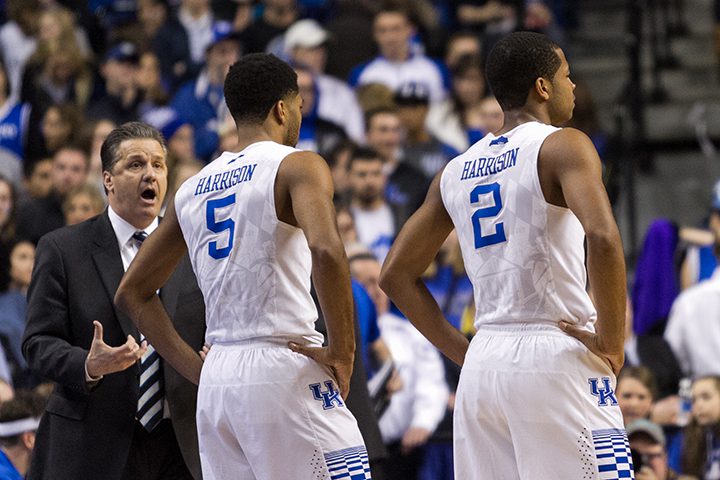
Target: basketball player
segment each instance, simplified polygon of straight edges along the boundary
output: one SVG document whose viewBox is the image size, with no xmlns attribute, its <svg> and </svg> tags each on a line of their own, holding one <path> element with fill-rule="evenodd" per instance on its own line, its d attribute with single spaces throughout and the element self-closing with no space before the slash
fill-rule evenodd
<svg viewBox="0 0 720 480">
<path fill-rule="evenodd" d="M 181 186 L 158 229 L 148 238 L 120 285 L 116 300 L 165 359 L 187 378 L 199 384 L 197 416 L 201 462 L 204 480 L 331 479 L 370 478 L 366 449 L 354 418 L 345 406 L 354 353 L 353 312 L 349 270 L 335 220 L 331 174 L 325 161 L 314 153 L 295 150 L 301 119 L 301 104 L 296 75 L 291 67 L 270 54 L 248 54 L 230 68 L 225 83 L 225 99 L 238 127 L 238 153 L 225 152 Z M 187 247 L 207 308 L 207 343 L 212 345 L 204 364 L 174 330 L 155 294 Z M 313 329 L 317 314 L 310 292 L 311 273 L 328 328 L 328 347 L 322 348 L 323 337 Z"/>
<path fill-rule="evenodd" d="M 466 480 L 567 480 L 632 478 L 632 467 L 621 415 L 614 393 L 615 376 L 623 362 L 623 331 L 625 300 L 625 271 L 621 241 L 601 179 L 601 163 L 589 138 L 577 130 L 554 128 L 571 118 L 574 105 L 573 85 L 563 51 L 545 36 L 532 33 L 514 33 L 501 40 L 489 55 L 486 70 L 490 87 L 504 110 L 504 124 L 498 132 L 489 134 L 455 159 L 435 178 L 423 206 L 402 229 L 384 265 L 380 285 L 417 328 L 449 358 L 463 366 L 457 394 L 454 421 L 455 478 Z M 454 226 L 460 241 L 466 270 L 474 285 L 476 337 L 470 343 L 446 320 L 419 278 Z M 595 308 L 587 292 L 584 243 L 587 239 L 587 272 L 595 300 Z"/>
</svg>

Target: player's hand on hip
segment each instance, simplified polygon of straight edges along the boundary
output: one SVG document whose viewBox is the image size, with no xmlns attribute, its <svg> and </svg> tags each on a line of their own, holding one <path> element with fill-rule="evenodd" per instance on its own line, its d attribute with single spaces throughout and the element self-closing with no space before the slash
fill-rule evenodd
<svg viewBox="0 0 720 480">
<path fill-rule="evenodd" d="M 624 351 L 616 352 L 611 352 L 604 344 L 601 337 L 594 333 L 588 331 L 566 322 L 561 321 L 558 326 L 567 334 L 577 339 L 587 347 L 592 352 L 605 361 L 610 367 L 615 375 L 617 376 L 624 363 Z"/>
<path fill-rule="evenodd" d="M 94 329 L 93 339 L 91 345 L 87 358 L 87 372 L 90 377 L 96 378 L 108 374 L 125 370 L 141 359 L 147 349 L 147 343 L 144 341 L 140 344 L 129 334 L 126 341 L 123 345 L 116 347 L 112 347 L 105 343 L 103 337 L 103 326 L 98 320 L 93 321 Z"/>
<path fill-rule="evenodd" d="M 301 345 L 294 342 L 289 342 L 288 345 L 291 350 L 295 352 L 306 356 L 312 359 L 318 363 L 327 366 L 331 370 L 337 382 L 339 390 L 343 399 L 346 399 L 349 393 L 349 384 L 353 369 L 353 357 L 345 358 L 339 358 L 333 355 L 328 347 L 313 347 Z"/>
</svg>

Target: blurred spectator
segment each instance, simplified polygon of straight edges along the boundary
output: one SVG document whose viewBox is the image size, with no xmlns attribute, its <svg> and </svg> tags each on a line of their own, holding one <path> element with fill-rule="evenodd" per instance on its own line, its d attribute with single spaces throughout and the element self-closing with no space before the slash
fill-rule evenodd
<svg viewBox="0 0 720 480">
<path fill-rule="evenodd" d="M 670 346 L 662 335 L 653 333 L 636 335 L 633 328 L 633 319 L 632 306 L 629 302 L 626 310 L 625 333 L 625 367 L 632 366 L 636 367 L 643 366 L 651 371 L 656 381 L 658 390 L 657 401 L 677 394 L 680 380 L 683 376 L 682 370 Z M 654 421 L 661 423 L 674 423 L 672 419 L 665 418 L 661 420 L 654 417 Z"/>
<path fill-rule="evenodd" d="M 717 262 L 712 243 L 708 245 L 691 245 L 688 249 L 681 268 L 681 289 L 685 289 L 703 280 L 710 278 L 716 269 Z M 708 228 L 716 236 L 720 236 L 720 179 L 714 184 L 711 198 L 710 209 L 708 220 Z"/>
<path fill-rule="evenodd" d="M 666 439 L 661 427 L 645 419 L 640 419 L 628 424 L 626 429 L 631 451 L 633 455 L 633 465 L 635 473 L 635 480 L 677 480 L 677 474 L 669 468 L 666 447 Z"/>
<path fill-rule="evenodd" d="M 105 95 L 91 103 L 87 112 L 89 119 L 108 119 L 119 125 L 138 118 L 138 105 L 141 100 L 137 84 L 137 75 L 139 58 L 136 47 L 131 42 L 121 42 L 110 49 L 105 55 L 100 68 L 100 73 L 105 82 Z"/>
<path fill-rule="evenodd" d="M 337 145 L 334 149 L 329 152 L 325 158 L 330 168 L 333 181 L 334 191 L 334 200 L 336 204 L 346 205 L 350 202 L 349 182 L 348 178 L 349 162 L 353 152 L 358 146 L 350 140 L 345 140 Z"/>
<path fill-rule="evenodd" d="M 16 190 L 13 184 L 6 178 L 0 175 L 0 244 L 7 244 L 14 240 L 16 231 L 16 224 L 17 220 L 16 215 L 17 199 Z"/>
<path fill-rule="evenodd" d="M 26 162 L 24 169 L 24 187 L 30 199 L 38 199 L 48 196 L 52 188 L 52 175 L 53 163 L 52 158 L 42 158 L 34 162 Z"/>
<path fill-rule="evenodd" d="M 103 191 L 102 164 L 100 154 L 101 146 L 105 139 L 116 126 L 114 122 L 108 119 L 101 119 L 88 123 L 86 129 L 85 138 L 89 139 L 88 142 L 90 146 L 90 154 L 88 178 L 88 183 L 94 185 L 99 191 Z"/>
<path fill-rule="evenodd" d="M 358 102 L 366 118 L 369 113 L 377 110 L 388 109 L 392 109 L 395 107 L 394 102 L 394 92 L 384 84 L 375 82 L 359 86 L 356 91 Z M 367 127 L 367 121 L 365 126 Z"/>
<path fill-rule="evenodd" d="M 143 53 L 140 57 L 136 80 L 141 100 L 138 108 L 138 112 L 141 117 L 150 110 L 166 105 L 170 101 L 170 96 L 168 91 L 163 83 L 162 79 L 159 59 L 157 55 L 151 51 Z"/>
<path fill-rule="evenodd" d="M 668 323 L 665 330 L 665 338 L 672 348 L 686 376 L 694 378 L 707 375 L 720 375 L 720 323 L 715 320 L 720 317 L 720 269 L 716 269 L 711 278 L 685 290 L 678 296 L 672 306 Z M 720 254 L 720 237 L 716 234 L 714 240 L 714 255 Z"/>
<path fill-rule="evenodd" d="M 263 6 L 262 15 L 246 28 L 242 33 L 242 39 L 246 52 L 251 53 L 265 51 L 272 40 L 282 34 L 299 18 L 299 14 L 296 0 L 262 0 Z"/>
<path fill-rule="evenodd" d="M 105 207 L 105 201 L 99 190 L 93 185 L 86 183 L 73 188 L 67 195 L 62 205 L 66 225 L 74 225 L 102 213 Z"/>
<path fill-rule="evenodd" d="M 422 83 L 426 85 L 433 103 L 441 101 L 446 97 L 449 86 L 448 74 L 444 66 L 440 63 L 430 59 L 424 55 L 412 52 L 410 40 L 414 32 L 414 27 L 408 13 L 403 9 L 387 7 L 376 14 L 374 22 L 374 36 L 381 54 L 368 63 L 355 68 L 350 77 L 350 84 L 355 87 L 359 85 L 376 82 L 384 84 L 395 91 L 403 84 L 409 82 Z"/>
<path fill-rule="evenodd" d="M 42 414 L 41 402 L 36 395 L 26 392 L 19 392 L 14 398 L 0 405 L 0 478 L 8 480 L 22 480 L 29 468 L 35 442 L 35 433 L 39 424 L 39 419 Z"/>
<path fill-rule="evenodd" d="M 703 480 L 715 480 L 720 478 L 720 377 L 716 376 L 699 377 L 692 385 L 692 419 L 683 432 L 681 467 L 681 473 L 692 475 Z"/>
<path fill-rule="evenodd" d="M 325 74 L 325 69 L 327 57 L 327 48 L 328 34 L 315 20 L 306 19 L 295 22 L 287 31 L 284 37 L 284 45 L 285 53 L 292 64 L 305 68 L 313 75 L 315 86 L 317 90 L 317 113 L 320 118 L 334 123 L 342 127 L 347 135 L 351 137 L 354 141 L 361 142 L 364 138 L 363 116 L 353 90 L 343 81 Z"/>
<path fill-rule="evenodd" d="M 459 58 L 452 72 L 452 90 L 450 99 L 436 105 L 432 105 L 428 115 L 427 125 L 430 132 L 443 142 L 458 151 L 464 151 L 487 134 L 491 128 L 497 125 L 497 118 L 489 118 L 483 110 L 484 98 L 486 91 L 485 77 L 479 56 L 468 55 Z"/>
<path fill-rule="evenodd" d="M 12 374 L 12 381 L 15 386 L 29 386 L 32 381 L 32 376 L 28 370 L 27 364 L 22 354 L 21 345 L 25 324 L 27 290 L 30 283 L 35 257 L 35 247 L 31 242 L 21 240 L 10 244 L 6 249 L 8 258 L 3 258 L 0 264 L 0 268 L 7 271 L 7 275 L 0 273 L 0 276 L 4 277 L 0 283 L 0 340 L 4 354 Z"/>
<path fill-rule="evenodd" d="M 387 177 L 387 183 L 385 194 L 387 202 L 397 209 L 398 229 L 423 202 L 430 183 L 420 170 L 400 160 L 402 155 L 401 149 L 402 135 L 400 120 L 396 110 L 392 109 L 380 109 L 369 112 L 366 116 L 366 139 L 368 146 L 377 151 L 384 163 L 383 171 Z"/>
<path fill-rule="evenodd" d="M 75 105 L 67 103 L 52 105 L 46 110 L 42 120 L 41 127 L 43 147 L 40 157 L 52 156 L 62 147 L 68 144 L 78 143 L 81 139 L 79 138 L 83 121 L 82 112 Z"/>
<path fill-rule="evenodd" d="M 184 85 L 177 93 L 172 100 L 171 105 L 181 119 L 191 124 L 194 128 L 195 140 L 195 151 L 198 158 L 204 161 L 208 161 L 217 148 L 219 140 L 218 131 L 220 123 L 224 120 L 227 108 L 225 104 L 223 87 L 225 77 L 230 66 L 240 58 L 241 52 L 240 44 L 231 29 L 231 25 L 226 22 L 216 22 L 213 26 L 213 37 L 206 50 L 206 66 L 200 73 L 197 79 Z"/>
<path fill-rule="evenodd" d="M 214 40 L 214 16 L 210 6 L 210 0 L 181 0 L 180 7 L 177 14 L 178 20 L 186 32 L 189 51 L 189 62 L 195 66 L 189 67 L 194 71 L 198 71 L 200 66 L 205 60 L 206 51 L 209 46 Z M 178 39 L 182 42 L 184 38 Z"/>
<path fill-rule="evenodd" d="M 197 160 L 192 160 L 188 162 L 179 162 L 168 168 L 168 190 L 163 208 L 163 213 L 165 208 L 167 208 L 168 202 L 172 199 L 179 188 L 186 180 L 200 172 L 205 165 Z"/>
<path fill-rule="evenodd" d="M 600 157 L 604 163 L 607 159 L 608 149 L 608 136 L 601 126 L 598 118 L 597 111 L 591 88 L 583 79 L 572 79 L 576 85 L 574 92 L 575 96 L 575 106 L 572 117 L 566 126 L 577 128 L 587 134 L 592 141 Z"/>
<path fill-rule="evenodd" d="M 303 99 L 302 114 L 302 123 L 300 127 L 299 138 L 297 145 L 298 149 L 314 151 L 325 157 L 348 137 L 344 129 L 333 121 L 323 117 L 319 107 L 324 103 L 332 102 L 332 98 L 323 100 L 315 77 L 309 70 L 296 66 L 297 80 L 300 94 Z"/>
<path fill-rule="evenodd" d="M 159 59 L 162 77 L 172 91 L 191 78 L 199 71 L 201 65 L 195 65 L 191 60 L 188 33 L 175 15 L 170 15 L 170 7 L 167 0 L 138 0 L 138 18 L 142 31 L 142 35 L 146 43 L 145 50 L 150 46 Z"/>
<path fill-rule="evenodd" d="M 71 47 L 73 51 L 77 50 L 82 58 L 89 60 L 92 55 L 92 50 L 87 36 L 83 28 L 77 25 L 74 13 L 57 2 L 53 2 L 49 6 L 47 4 L 39 17 L 38 43 L 37 50 L 41 50 L 52 43 L 56 43 L 67 47 Z"/>
<path fill-rule="evenodd" d="M 523 19 L 523 29 L 529 31 L 545 34 L 558 44 L 562 44 L 564 37 L 562 30 L 555 20 L 553 12 L 544 0 L 526 0 L 526 4 Z"/>
<path fill-rule="evenodd" d="M 459 60 L 463 57 L 468 56 L 477 58 L 481 58 L 482 46 L 479 36 L 475 32 L 469 31 L 460 31 L 452 34 L 447 43 L 444 61 L 446 66 L 451 72 L 457 67 Z"/>
<path fill-rule="evenodd" d="M 615 392 L 623 417 L 625 425 L 629 425 L 634 421 L 640 419 L 646 419 L 650 416 L 654 400 L 657 398 L 657 387 L 655 379 L 650 370 L 644 367 L 638 367 L 624 366 L 617 378 Z"/>
<path fill-rule="evenodd" d="M 179 116 L 175 110 L 169 107 L 164 107 L 150 111 L 144 116 L 143 120 L 158 129 L 166 140 L 168 157 L 167 160 L 169 171 L 177 164 L 193 163 L 197 161 L 195 154 L 195 148 L 194 131 L 191 124 Z"/>
<path fill-rule="evenodd" d="M 397 210 L 391 207 L 385 199 L 383 194 L 386 186 L 386 178 L 383 172 L 384 160 L 380 157 L 378 152 L 369 149 L 359 148 L 353 152 L 350 158 L 348 169 L 348 174 L 351 196 L 350 210 L 353 217 L 359 241 L 369 249 L 381 263 L 389 251 L 398 229 L 399 222 Z M 378 308 L 379 314 L 383 313 L 382 309 Z"/>
<path fill-rule="evenodd" d="M 461 28 L 477 32 L 483 37 L 483 55 L 486 56 L 492 49 L 496 41 L 515 30 L 521 23 L 524 16 L 523 12 L 526 0 L 453 0 L 456 24 Z"/>
<path fill-rule="evenodd" d="M 390 455 L 387 466 L 389 478 L 396 479 L 406 478 L 411 479 L 416 477 L 423 456 L 424 446 L 444 416 L 448 399 L 448 391 L 444 379 L 444 368 L 438 351 L 410 323 L 395 307 L 391 306 L 390 311 L 382 315 L 379 320 L 381 336 L 388 346 L 402 381 L 402 389 L 392 395 L 389 406 L 380 419 L 380 429 Z"/>
<path fill-rule="evenodd" d="M 374 0 L 336 1 L 336 14 L 325 25 L 333 40 L 328 44 L 328 60 L 327 73 L 339 78 L 347 78 L 355 66 L 368 61 L 378 53 L 373 38 L 373 16 L 378 3 Z M 353 48 L 347 48 L 350 44 Z"/>
<path fill-rule="evenodd" d="M 6 0 L 6 10 L 10 20 L 0 27 L 0 56 L 5 64 L 11 88 L 11 95 L 18 99 L 20 95 L 22 73 L 26 62 L 36 49 L 37 41 L 35 36 L 38 29 L 38 20 L 40 12 L 40 0 Z"/>
<path fill-rule="evenodd" d="M 52 190 L 47 197 L 29 200 L 18 207 L 18 218 L 22 218 L 22 222 L 18 224 L 18 236 L 29 240 L 36 244 L 44 234 L 61 227 L 66 223 L 62 209 L 62 203 L 71 189 L 86 182 L 89 165 L 89 160 L 87 152 L 79 147 L 69 145 L 61 148 L 53 155 L 52 170 Z"/>
<path fill-rule="evenodd" d="M 10 96 L 10 85 L 8 75 L 4 63 L 0 59 L 0 151 L 9 157 L 6 161 L 0 162 L 0 173 L 17 185 L 22 176 L 22 168 L 25 157 L 30 109 L 28 105 L 14 101 Z"/>
<path fill-rule="evenodd" d="M 428 179 L 432 179 L 451 159 L 457 156 L 459 152 L 440 141 L 427 130 L 426 123 L 429 107 L 429 92 L 424 84 L 407 83 L 400 86 L 395 95 L 395 101 L 399 118 L 405 131 L 405 137 L 403 145 L 403 162 L 413 166 L 422 172 Z"/>
<path fill-rule="evenodd" d="M 344 245 L 346 248 L 346 253 L 348 247 L 358 243 L 357 233 L 352 215 L 348 207 L 343 206 L 336 208 L 336 218 L 339 232 Z"/>
</svg>

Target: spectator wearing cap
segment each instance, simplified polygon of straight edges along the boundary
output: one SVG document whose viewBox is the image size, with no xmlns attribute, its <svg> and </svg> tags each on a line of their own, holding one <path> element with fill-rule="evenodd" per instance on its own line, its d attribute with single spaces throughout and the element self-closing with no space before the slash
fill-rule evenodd
<svg viewBox="0 0 720 480">
<path fill-rule="evenodd" d="M 195 153 L 200 160 L 208 161 L 217 148 L 219 140 L 218 131 L 220 124 L 226 116 L 227 110 L 225 103 L 223 90 L 225 77 L 230 66 L 240 58 L 241 48 L 237 35 L 232 31 L 232 26 L 229 22 L 219 21 L 213 25 L 213 38 L 207 47 L 205 55 L 206 65 L 195 80 L 187 83 L 181 87 L 172 100 L 170 105 L 182 120 L 192 125 L 195 135 Z"/>
<path fill-rule="evenodd" d="M 363 142 L 364 136 L 363 115 L 354 92 L 345 82 L 324 73 L 327 59 L 327 43 L 329 39 L 328 33 L 315 21 L 311 19 L 304 19 L 296 22 L 285 32 L 283 44 L 284 55 L 292 64 L 300 66 L 312 73 L 318 94 L 316 100 L 319 117 L 341 126 L 349 137 L 358 142 Z"/>
<path fill-rule="evenodd" d="M 449 87 L 449 76 L 444 66 L 439 62 L 431 59 L 422 54 L 412 52 L 411 41 L 415 28 L 407 11 L 403 9 L 394 7 L 385 7 L 376 14 L 374 21 L 374 38 L 379 48 L 380 55 L 366 64 L 356 67 L 350 75 L 350 85 L 355 87 L 369 83 L 382 83 L 395 91 L 403 84 L 408 82 L 423 83 L 427 86 L 431 103 L 439 102 L 446 98 Z"/>
<path fill-rule="evenodd" d="M 681 287 L 684 288 L 695 284 L 700 281 L 710 278 L 715 270 L 718 262 L 714 253 L 712 244 L 708 245 L 691 245 L 688 249 L 681 270 Z M 708 220 L 708 226 L 710 230 L 716 232 L 720 231 L 720 179 L 714 184 L 710 208 L 710 214 Z"/>
<path fill-rule="evenodd" d="M 39 418 L 42 414 L 42 400 L 29 392 L 22 392 L 0 405 L 0 477 L 4 480 L 22 480 L 27 472 L 35 443 L 35 433 L 39 424 Z"/>
<path fill-rule="evenodd" d="M 403 161 L 421 170 L 428 179 L 432 179 L 447 163 L 459 153 L 451 147 L 443 143 L 428 131 L 426 124 L 429 108 L 429 91 L 426 85 L 422 83 L 409 82 L 401 85 L 395 94 L 395 104 L 397 105 L 398 115 L 405 131 L 405 137 L 403 147 Z"/>
<path fill-rule="evenodd" d="M 263 6 L 262 15 L 258 18 L 243 31 L 242 36 L 243 44 L 247 53 L 264 52 L 273 39 L 281 35 L 299 18 L 299 14 L 297 6 L 297 0 L 262 0 Z"/>
<path fill-rule="evenodd" d="M 122 42 L 107 50 L 100 68 L 100 73 L 105 83 L 105 94 L 90 104 L 87 112 L 89 119 L 108 119 L 117 124 L 121 124 L 138 119 L 138 105 L 140 101 L 139 90 L 137 84 L 137 75 L 139 60 L 139 56 L 135 45 L 129 42 Z"/>
<path fill-rule="evenodd" d="M 670 469 L 668 463 L 668 455 L 666 449 L 666 439 L 661 427 L 647 419 L 638 419 L 629 424 L 626 429 L 631 451 L 633 455 L 633 461 L 636 480 L 670 480 L 677 479 L 677 473 Z"/>
<path fill-rule="evenodd" d="M 173 169 L 178 165 L 184 165 L 191 164 L 198 161 L 195 155 L 194 148 L 194 131 L 192 125 L 178 115 L 176 111 L 169 107 L 162 107 L 149 112 L 143 117 L 143 121 L 158 129 L 166 140 L 168 157 L 167 160 L 169 173 Z"/>
<path fill-rule="evenodd" d="M 664 335 L 676 356 L 686 376 L 693 377 L 708 375 L 720 375 L 720 321 L 720 269 L 716 268 L 711 277 L 683 291 L 675 300 L 671 308 L 669 319 Z M 720 253 L 720 202 L 720 183 L 717 183 L 714 194 L 713 211 L 710 216 L 710 226 L 714 237 L 713 252 L 716 258 Z"/>
</svg>

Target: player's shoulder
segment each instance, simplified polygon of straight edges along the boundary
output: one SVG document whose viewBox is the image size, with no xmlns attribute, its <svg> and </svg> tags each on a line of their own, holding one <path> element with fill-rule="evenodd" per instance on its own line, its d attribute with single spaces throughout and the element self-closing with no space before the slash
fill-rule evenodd
<svg viewBox="0 0 720 480">
<path fill-rule="evenodd" d="M 544 163 L 551 162 L 558 162 L 574 164 L 580 164 L 588 161 L 593 162 L 599 161 L 599 157 L 592 142 L 588 136 L 580 130 L 570 127 L 566 127 L 557 130 L 549 134 L 544 140 L 541 147 L 539 157 Z"/>
</svg>

